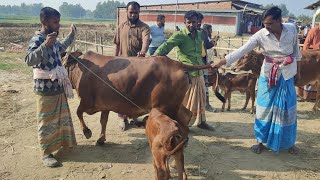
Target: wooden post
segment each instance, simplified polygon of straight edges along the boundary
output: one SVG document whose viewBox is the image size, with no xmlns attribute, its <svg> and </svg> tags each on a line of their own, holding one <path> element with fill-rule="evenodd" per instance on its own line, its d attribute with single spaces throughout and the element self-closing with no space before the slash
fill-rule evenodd
<svg viewBox="0 0 320 180">
<path fill-rule="evenodd" d="M 230 35 L 228 38 L 228 48 L 230 48 Z M 229 54 L 229 50 L 227 50 L 227 54 Z"/>
<path fill-rule="evenodd" d="M 103 37 L 101 35 L 100 40 L 100 44 L 103 45 Z M 101 46 L 101 54 L 103 55 L 104 54 L 103 50 L 103 46 Z"/>
<path fill-rule="evenodd" d="M 85 43 L 85 51 L 88 51 L 88 45 L 89 44 Z M 87 42 L 87 33 L 85 33 L 85 42 Z"/>
<path fill-rule="evenodd" d="M 97 41 L 98 38 L 96 37 L 98 37 L 97 32 L 96 30 L 95 35 L 95 45 L 96 43 L 97 44 L 98 39 Z M 98 51 L 98 46 L 96 45 L 96 50 L 97 53 Z"/>
<path fill-rule="evenodd" d="M 242 47 L 243 45 L 243 41 L 244 39 L 242 35 L 241 37 L 242 43 Z"/>
</svg>

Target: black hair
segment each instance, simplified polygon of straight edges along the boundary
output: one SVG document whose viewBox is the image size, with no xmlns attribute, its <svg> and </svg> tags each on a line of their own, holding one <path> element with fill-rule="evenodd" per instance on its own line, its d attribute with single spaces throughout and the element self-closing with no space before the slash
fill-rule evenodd
<svg viewBox="0 0 320 180">
<path fill-rule="evenodd" d="M 135 1 L 132 1 L 128 3 L 126 7 L 126 9 L 127 11 L 129 6 L 136 7 L 139 9 L 140 9 L 140 4 L 139 3 Z"/>
<path fill-rule="evenodd" d="M 198 13 L 196 11 L 192 10 L 188 11 L 185 13 L 184 19 L 188 19 L 189 20 L 193 17 L 197 17 L 198 19 Z"/>
<path fill-rule="evenodd" d="M 164 15 L 158 15 L 157 17 L 157 21 L 159 21 L 166 18 L 165 17 Z"/>
<path fill-rule="evenodd" d="M 282 12 L 280 8 L 276 6 L 274 6 L 264 11 L 262 15 L 262 20 L 265 20 L 268 16 L 272 16 L 272 19 L 275 20 L 282 19 Z"/>
<path fill-rule="evenodd" d="M 202 13 L 198 12 L 198 20 L 202 21 L 204 17 Z"/>
<path fill-rule="evenodd" d="M 61 16 L 59 12 L 55 9 L 50 7 L 45 7 L 41 9 L 40 12 L 40 21 L 45 20 L 46 20 L 52 17 L 56 17 L 60 18 Z"/>
<path fill-rule="evenodd" d="M 212 25 L 208 24 L 203 24 L 203 27 L 201 27 L 205 30 L 208 30 L 212 28 Z"/>
</svg>

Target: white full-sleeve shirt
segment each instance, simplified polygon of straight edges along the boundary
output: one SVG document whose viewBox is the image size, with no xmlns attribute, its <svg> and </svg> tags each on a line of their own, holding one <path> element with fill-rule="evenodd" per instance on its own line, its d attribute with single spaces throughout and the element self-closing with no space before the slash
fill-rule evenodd
<svg viewBox="0 0 320 180">
<path fill-rule="evenodd" d="M 294 59 L 294 62 L 283 67 L 279 71 L 283 76 L 285 80 L 292 78 L 297 72 L 297 61 L 300 61 L 301 57 L 301 54 L 299 49 L 298 36 L 296 28 L 293 24 L 287 23 L 283 23 L 282 26 L 283 27 L 280 39 L 279 41 L 272 32 L 271 34 L 265 27 L 250 37 L 249 41 L 237 50 L 225 56 L 227 62 L 226 67 L 230 66 L 234 62 L 255 48 L 259 47 L 263 49 L 263 55 L 273 58 L 279 58 L 289 56 L 291 55 Z M 272 63 L 269 63 L 264 60 L 261 70 L 260 76 L 267 77 L 273 65 Z"/>
</svg>

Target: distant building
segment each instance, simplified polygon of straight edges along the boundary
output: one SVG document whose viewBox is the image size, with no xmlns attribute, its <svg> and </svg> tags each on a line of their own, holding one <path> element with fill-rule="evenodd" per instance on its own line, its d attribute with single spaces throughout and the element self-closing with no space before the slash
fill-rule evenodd
<svg viewBox="0 0 320 180">
<path fill-rule="evenodd" d="M 203 23 L 211 24 L 213 31 L 225 32 L 240 35 L 247 32 L 247 24 L 251 21 L 253 24 L 253 28 L 262 26 L 261 15 L 264 10 L 261 5 L 239 0 L 223 0 L 219 1 L 213 1 L 199 2 L 189 3 L 167 4 L 151 5 L 141 6 L 140 11 L 140 19 L 150 25 L 155 23 L 158 14 L 162 14 L 166 16 L 166 28 L 174 30 L 176 25 L 181 28 L 185 26 L 184 23 L 184 13 L 189 10 L 195 10 L 201 12 L 204 16 Z M 118 24 L 125 22 L 127 20 L 126 11 L 126 7 L 118 7 L 118 14 L 117 16 Z"/>
</svg>

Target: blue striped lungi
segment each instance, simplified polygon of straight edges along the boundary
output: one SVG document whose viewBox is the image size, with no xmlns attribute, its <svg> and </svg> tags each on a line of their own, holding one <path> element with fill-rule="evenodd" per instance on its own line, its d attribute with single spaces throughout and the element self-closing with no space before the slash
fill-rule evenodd
<svg viewBox="0 0 320 180">
<path fill-rule="evenodd" d="M 296 140 L 297 124 L 297 113 L 296 106 L 297 108 L 296 94 L 294 84 L 294 78 L 290 78 L 289 80 L 285 80 L 282 75 L 281 75 L 276 84 L 271 90 L 268 84 L 268 77 L 260 76 L 258 83 L 258 88 L 256 110 L 255 124 L 254 126 L 255 136 L 258 142 L 262 143 L 266 143 L 267 148 L 268 148 L 275 152 L 278 152 L 283 149 L 288 149 L 294 145 Z"/>
</svg>

